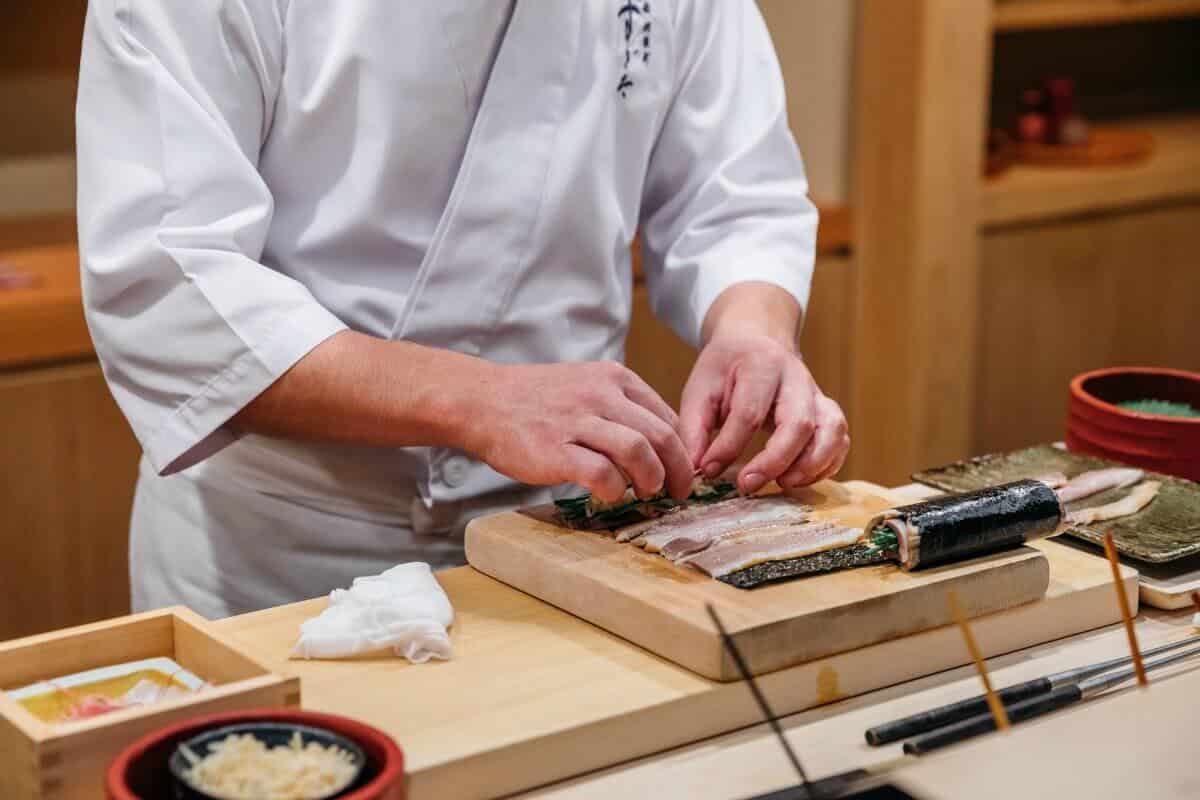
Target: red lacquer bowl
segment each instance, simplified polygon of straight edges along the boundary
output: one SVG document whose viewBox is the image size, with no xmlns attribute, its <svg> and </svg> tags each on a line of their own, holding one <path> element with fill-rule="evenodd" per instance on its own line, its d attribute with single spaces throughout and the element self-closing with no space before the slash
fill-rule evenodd
<svg viewBox="0 0 1200 800">
<path fill-rule="evenodd" d="M 301 710 L 260 709 L 209 715 L 190 719 L 153 732 L 127 746 L 111 764 L 106 774 L 106 788 L 108 800 L 157 800 L 174 796 L 168 762 L 178 743 L 209 729 L 250 722 L 272 722 L 295 723 L 330 730 L 358 743 L 366 755 L 365 783 L 346 794 L 338 796 L 338 800 L 406 800 L 406 790 L 403 754 L 391 738 L 377 729 L 345 717 Z"/>
<path fill-rule="evenodd" d="M 1066 443 L 1072 450 L 1200 482 L 1200 418 L 1172 417 L 1142 413 L 1121 408 L 1114 403 L 1148 398 L 1189 404 L 1200 409 L 1200 373 L 1163 368 L 1131 368 L 1101 369 L 1080 375 L 1071 381 Z"/>
</svg>

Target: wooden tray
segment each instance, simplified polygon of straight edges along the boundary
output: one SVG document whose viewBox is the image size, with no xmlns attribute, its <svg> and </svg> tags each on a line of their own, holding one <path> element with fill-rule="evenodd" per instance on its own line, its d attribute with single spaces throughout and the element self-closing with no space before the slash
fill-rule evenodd
<svg viewBox="0 0 1200 800">
<path fill-rule="evenodd" d="M 908 574 L 891 563 L 808 577 L 748 590 L 734 588 L 602 533 L 571 530 L 514 511 L 475 520 L 466 529 L 467 562 L 480 571 L 580 617 L 702 675 L 722 682 L 740 678 L 704 607 L 710 602 L 718 610 L 754 674 L 761 674 L 951 623 L 946 597 L 949 590 L 956 590 L 972 617 L 1040 600 L 1049 584 L 1048 564 L 1038 551 L 1023 548 L 958 564 Z M 865 484 L 825 482 L 794 495 L 817 509 L 814 516 L 860 527 L 892 503 L 884 490 Z"/>
<path fill-rule="evenodd" d="M 1137 514 L 1103 524 L 1103 530 L 1098 527 L 1076 526 L 1065 533 L 1095 544 L 1103 544 L 1103 531 L 1111 530 L 1119 553 L 1132 558 L 1156 564 L 1183 558 L 1200 553 L 1200 484 L 1170 476 L 1147 472 L 1147 477 L 1162 482 L 1163 486 L 1153 502 Z M 961 492 L 1050 472 L 1062 472 L 1070 476 L 1089 470 L 1121 465 L 1069 451 L 1057 445 L 1046 444 L 1008 453 L 987 455 L 916 473 L 912 476 L 915 481 L 946 491 Z M 1079 503 L 1080 507 L 1104 504 L 1120 497 L 1128 490 L 1114 490 L 1091 497 Z"/>
<path fill-rule="evenodd" d="M 0 797 L 8 800 L 93 800 L 102 793 L 104 770 L 123 747 L 152 730 L 191 716 L 254 707 L 294 707 L 300 704 L 299 678 L 276 675 L 271 668 L 216 631 L 211 623 L 186 608 L 174 608 L 107 621 L 0 644 L 0 689 L 11 689 L 68 674 L 129 661 L 166 656 L 215 686 L 194 695 L 165 701 L 153 706 L 113 712 L 93 719 L 51 726 L 38 719 L 0 690 Z"/>
</svg>

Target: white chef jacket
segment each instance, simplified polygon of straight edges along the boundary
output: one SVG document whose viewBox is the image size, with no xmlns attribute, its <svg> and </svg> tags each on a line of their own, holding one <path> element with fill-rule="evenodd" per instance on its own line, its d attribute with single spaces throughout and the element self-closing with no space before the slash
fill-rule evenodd
<svg viewBox="0 0 1200 800">
<path fill-rule="evenodd" d="M 263 0 L 90 0 L 78 100 L 79 228 L 86 315 L 105 375 L 145 452 L 133 527 L 135 606 L 184 601 L 216 615 L 318 594 L 367 569 L 415 556 L 446 563 L 461 559 L 461 517 L 532 495 L 466 454 L 439 448 L 376 449 L 304 444 L 235 433 L 228 420 L 313 348 L 344 328 L 514 363 L 621 359 L 632 301 L 629 245 L 640 226 L 653 310 L 693 344 L 710 303 L 729 285 L 752 280 L 778 284 L 806 305 L 815 247 L 816 215 L 787 120 L 782 78 L 765 24 L 752 0 L 523 0 L 519 2 Z"/>
</svg>

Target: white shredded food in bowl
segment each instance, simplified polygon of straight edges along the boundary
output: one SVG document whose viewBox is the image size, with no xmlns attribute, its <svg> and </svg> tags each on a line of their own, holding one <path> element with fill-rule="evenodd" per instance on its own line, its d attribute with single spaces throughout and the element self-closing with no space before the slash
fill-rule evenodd
<svg viewBox="0 0 1200 800">
<path fill-rule="evenodd" d="M 357 773 L 353 756 L 342 748 L 332 745 L 327 747 L 313 740 L 305 744 L 297 731 L 287 746 L 270 747 L 252 734 L 232 734 L 210 745 L 208 753 L 202 758 L 184 745 L 180 748 L 192 766 L 183 775 L 197 789 L 224 800 L 313 800 L 326 797 L 347 787 Z"/>
</svg>

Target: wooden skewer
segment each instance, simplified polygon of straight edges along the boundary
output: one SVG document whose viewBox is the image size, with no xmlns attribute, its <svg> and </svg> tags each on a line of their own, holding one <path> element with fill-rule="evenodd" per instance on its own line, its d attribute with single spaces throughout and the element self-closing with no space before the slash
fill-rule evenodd
<svg viewBox="0 0 1200 800">
<path fill-rule="evenodd" d="M 959 626 L 968 649 L 984 687 L 987 703 L 995 722 L 996 729 L 1002 731 L 1010 728 L 1010 724 L 1005 707 L 993 689 L 983 656 L 979 649 L 960 603 L 956 592 L 952 589 L 948 594 L 948 602 L 952 615 Z"/>
<path fill-rule="evenodd" d="M 1106 555 L 1110 564 L 1119 604 L 1130 649 L 1138 685 L 1143 688 L 1149 685 L 1147 676 L 1137 639 L 1131 610 L 1125 585 L 1121 577 L 1119 561 L 1111 531 L 1107 531 L 1104 536 L 1104 546 Z"/>
</svg>

